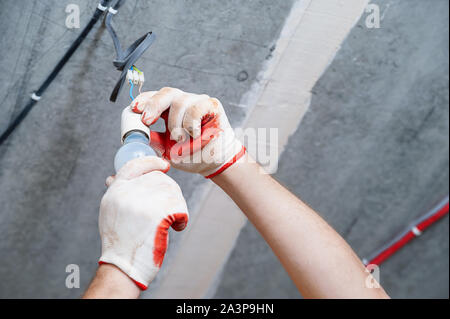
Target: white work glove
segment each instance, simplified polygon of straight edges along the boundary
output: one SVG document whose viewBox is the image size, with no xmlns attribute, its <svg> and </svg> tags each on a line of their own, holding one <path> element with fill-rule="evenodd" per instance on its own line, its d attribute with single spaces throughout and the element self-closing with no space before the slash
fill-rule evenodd
<svg viewBox="0 0 450 319">
<path fill-rule="evenodd" d="M 99 227 L 102 244 L 102 254 L 98 263 L 107 263 L 115 265 L 130 277 L 144 291 L 156 275 L 162 263 L 168 244 L 168 231 L 170 226 L 177 231 L 181 231 L 186 227 L 188 220 L 188 210 L 180 188 L 174 180 L 165 174 L 170 168 L 170 164 L 166 161 L 155 156 L 137 158 L 127 163 L 120 169 L 115 177 L 109 177 L 106 182 L 108 189 L 101 200 L 99 220 Z"/>
<path fill-rule="evenodd" d="M 132 110 L 137 113 L 142 113 L 142 120 L 144 124 L 149 126 L 153 124 L 161 117 L 165 120 L 166 132 L 162 133 L 152 131 L 150 144 L 162 157 L 170 161 L 173 167 L 193 173 L 199 173 L 207 178 L 216 176 L 235 163 L 245 154 L 245 148 L 236 138 L 227 118 L 222 105 L 218 99 L 211 98 L 207 95 L 200 95 L 184 92 L 175 88 L 164 88 L 160 90 L 142 93 L 132 102 Z"/>
</svg>

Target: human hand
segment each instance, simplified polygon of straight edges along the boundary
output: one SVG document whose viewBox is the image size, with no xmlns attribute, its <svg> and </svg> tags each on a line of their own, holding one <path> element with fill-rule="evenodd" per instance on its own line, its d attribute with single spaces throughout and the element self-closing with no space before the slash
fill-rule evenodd
<svg viewBox="0 0 450 319">
<path fill-rule="evenodd" d="M 245 148 L 236 138 L 233 130 L 230 125 L 222 105 L 218 99 L 212 98 L 207 95 L 200 95 L 184 92 L 175 88 L 164 88 L 158 91 L 153 91 L 142 93 L 132 101 L 132 110 L 137 113 L 141 113 L 143 123 L 149 126 L 155 123 L 161 116 L 164 120 L 166 125 L 166 133 L 151 132 L 151 146 L 164 158 L 170 161 L 173 167 L 193 173 L 199 173 L 207 178 L 214 177 L 239 160 L 245 153 Z"/>
<path fill-rule="evenodd" d="M 128 162 L 120 169 L 115 177 L 109 177 L 106 182 L 108 189 L 101 201 L 99 220 L 99 227 L 102 244 L 102 253 L 99 263 L 106 263 L 115 265 L 130 277 L 143 291 L 148 285 L 155 277 L 162 264 L 168 243 L 168 231 L 170 226 L 177 231 L 181 231 L 186 227 L 188 220 L 188 210 L 180 188 L 174 180 L 165 174 L 171 166 L 167 161 L 153 156 L 138 158 Z"/>
</svg>

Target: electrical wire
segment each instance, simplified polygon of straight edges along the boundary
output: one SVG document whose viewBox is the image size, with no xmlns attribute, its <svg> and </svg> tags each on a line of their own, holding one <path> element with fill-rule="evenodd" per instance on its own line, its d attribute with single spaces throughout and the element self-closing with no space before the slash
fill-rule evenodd
<svg viewBox="0 0 450 319">
<path fill-rule="evenodd" d="M 129 95 L 132 101 L 134 100 L 133 94 L 134 84 L 132 80 L 131 79 L 129 80 L 130 88 Z M 137 67 L 133 65 L 130 69 L 130 71 L 134 71 L 133 70 L 139 73 L 139 74 L 143 74 L 143 72 L 137 68 Z M 139 94 L 140 94 L 142 89 L 143 83 L 144 82 L 139 81 Z"/>
<path fill-rule="evenodd" d="M 123 1 L 119 0 L 109 11 L 105 19 L 105 25 L 112 39 L 116 53 L 116 58 L 113 63 L 117 70 L 122 71 L 120 77 L 113 90 L 110 97 L 110 101 L 115 102 L 126 78 L 127 71 L 133 67 L 135 63 L 150 46 L 155 41 L 155 36 L 152 32 L 148 32 L 143 36 L 137 40 L 130 46 L 126 50 L 122 50 L 120 42 L 112 25 L 112 19 L 120 6 L 122 5 Z"/>
<path fill-rule="evenodd" d="M 153 42 L 155 38 L 153 33 L 149 32 L 134 42 L 127 50 L 123 51 L 116 34 L 111 24 L 112 17 L 118 12 L 118 10 L 125 0 L 117 0 L 113 7 L 108 7 L 113 0 L 101 0 L 96 9 L 90 21 L 66 52 L 47 77 L 37 91 L 32 94 L 31 98 L 22 110 L 14 117 L 9 125 L 2 133 L 0 137 L 0 146 L 4 143 L 13 132 L 22 122 L 33 108 L 42 95 L 84 40 L 106 10 L 108 10 L 108 14 L 106 15 L 105 24 L 113 40 L 116 53 L 116 58 L 113 62 L 114 66 L 122 73 L 119 80 L 116 84 L 110 97 L 111 101 L 115 102 L 122 86 L 126 78 L 126 73 L 129 68 L 133 66 L 136 61 L 150 46 Z M 142 90 L 140 85 L 139 90 Z"/>
<path fill-rule="evenodd" d="M 131 80 L 129 81 L 130 85 L 130 88 L 129 95 L 132 101 L 134 100 L 133 94 L 133 90 L 134 86 L 133 82 Z"/>
<path fill-rule="evenodd" d="M 362 260 L 365 265 L 372 264 L 379 265 L 382 263 L 413 239 L 421 235 L 422 232 L 443 217 L 449 213 L 449 196 L 448 196 L 442 200 L 434 207 L 424 215 L 414 221 L 413 222 L 410 227 L 402 232 L 393 239 L 371 254 Z"/>
<path fill-rule="evenodd" d="M 56 65 L 38 89 L 32 94 L 31 98 L 22 110 L 16 115 L 8 126 L 3 132 L 0 137 L 0 145 L 4 143 L 7 139 L 26 117 L 33 108 L 42 95 L 78 48 L 83 41 L 106 10 L 112 0 L 101 0 L 89 22 Z"/>
</svg>

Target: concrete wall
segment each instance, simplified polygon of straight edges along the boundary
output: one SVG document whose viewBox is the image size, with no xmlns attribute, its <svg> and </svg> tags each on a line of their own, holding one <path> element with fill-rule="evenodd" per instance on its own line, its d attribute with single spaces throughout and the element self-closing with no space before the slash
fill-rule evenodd
<svg viewBox="0 0 450 319">
<path fill-rule="evenodd" d="M 304 0 L 296 3 L 291 11 L 278 40 L 270 62 L 259 76 L 260 80 L 247 95 L 253 97 L 244 99 L 240 104 L 253 106 L 242 126 L 248 134 L 240 138 L 246 141 L 247 150 L 253 157 L 266 164 L 262 154 L 270 155 L 269 169 L 277 171 L 277 158 L 286 146 L 290 135 L 294 133 L 310 104 L 312 88 L 331 61 L 348 33 L 358 21 L 368 2 L 367 0 L 348 0 L 344 2 L 337 0 Z M 210 189 L 206 190 L 202 204 L 196 212 L 195 218 L 191 219 L 190 226 L 182 235 L 175 258 L 164 266 L 165 275 L 158 290 L 150 296 L 158 298 L 170 297 L 181 298 L 193 298 L 212 297 L 219 282 L 220 273 L 232 250 L 240 231 L 245 224 L 246 218 L 239 209 L 221 189 L 211 184 Z M 267 136 L 255 133 L 264 130 Z"/>
<path fill-rule="evenodd" d="M 113 172 L 112 160 L 119 143 L 120 111 L 129 103 L 128 92 L 123 92 L 116 104 L 109 103 L 108 98 L 119 74 L 112 65 L 114 54 L 112 42 L 104 28 L 96 27 L 21 126 L 0 150 L 0 253 L 2 257 L 0 268 L 0 297 L 78 297 L 89 282 L 96 268 L 100 247 L 97 222 L 99 201 L 105 189 L 104 179 Z M 222 100 L 233 125 L 239 124 L 248 110 L 238 105 L 242 97 L 257 80 L 256 76 L 273 50 L 272 46 L 276 40 L 292 5 L 293 0 L 275 2 L 270 0 L 238 1 L 203 0 L 145 1 L 129 0 L 114 21 L 120 38 L 127 45 L 149 30 L 153 30 L 157 36 L 156 42 L 136 65 L 146 73 L 146 91 L 172 85 L 187 91 L 210 94 Z M 66 17 L 65 8 L 68 3 L 79 3 L 82 13 L 81 25 L 84 26 L 94 10 L 96 2 L 79 0 L 61 1 L 8 1 L 0 2 L 0 73 L 1 129 L 5 128 L 11 118 L 26 102 L 31 91 L 36 88 L 79 33 L 79 30 L 68 30 L 64 24 Z M 191 211 L 194 215 L 199 195 L 206 182 L 203 178 L 172 170 L 170 174 L 180 183 Z M 81 272 L 81 289 L 68 290 L 65 286 L 66 264 L 79 264 Z M 176 249 L 179 234 L 172 233 L 169 252 L 165 262 L 169 262 Z M 158 280 L 152 286 L 153 290 L 159 285 Z M 244 73 L 248 74 L 248 78 L 238 76 Z"/>
<path fill-rule="evenodd" d="M 349 35 L 335 59 L 314 89 L 310 108 L 296 132 L 291 136 L 287 148 L 281 157 L 280 166 L 275 177 L 320 213 L 350 244 L 362 259 L 401 231 L 449 192 L 449 151 L 448 0 L 419 1 L 397 1 L 372 1 L 380 6 L 383 18 L 380 29 L 366 29 L 365 15 Z M 381 266 L 381 283 L 393 298 L 449 298 L 449 222 L 448 216 Z M 241 233 L 234 250 L 224 269 L 215 298 L 272 298 L 281 297 L 290 298 L 301 297 L 276 258 L 251 224 L 247 224 Z"/>
<path fill-rule="evenodd" d="M 350 35 L 336 58 L 315 88 L 310 109 L 300 126 L 289 140 L 276 177 L 317 210 L 344 236 L 362 257 L 377 247 L 448 192 L 448 2 L 444 0 L 418 1 L 377 1 L 384 17 L 381 29 L 369 30 L 363 25 L 364 17 Z M 104 178 L 113 172 L 112 159 L 119 144 L 118 128 L 121 109 L 130 101 L 124 91 L 115 105 L 106 101 L 119 74 L 110 63 L 114 57 L 112 43 L 105 29 L 98 25 L 7 144 L 0 147 L 0 280 L 0 297 L 78 297 L 91 279 L 100 251 L 97 223 L 99 201 L 105 189 Z M 198 93 L 204 92 L 221 99 L 234 126 L 242 125 L 251 105 L 241 103 L 261 80 L 258 76 L 271 60 L 282 29 L 295 0 L 276 1 L 262 0 L 241 1 L 197 0 L 149 1 L 129 0 L 114 21 L 121 39 L 127 45 L 147 31 L 154 30 L 158 39 L 137 65 L 146 72 L 146 89 L 174 86 Z M 1 108 L 0 127 L 4 128 L 79 33 L 64 26 L 66 5 L 73 2 L 80 5 L 84 27 L 96 4 L 87 0 L 23 2 L 0 0 L 0 92 Z M 393 297 L 448 297 L 448 217 L 386 263 L 381 270 L 381 282 Z M 248 224 L 243 230 L 218 282 L 216 297 L 300 297 L 276 259 L 252 226 Z M 204 179 L 173 170 L 169 173 L 179 182 L 187 199 L 193 219 L 202 206 L 208 184 Z M 156 295 L 169 275 L 166 271 L 178 255 L 182 235 L 172 232 L 168 254 L 161 271 L 145 297 Z M 65 266 L 73 263 L 81 267 L 81 289 L 65 288 Z"/>
</svg>

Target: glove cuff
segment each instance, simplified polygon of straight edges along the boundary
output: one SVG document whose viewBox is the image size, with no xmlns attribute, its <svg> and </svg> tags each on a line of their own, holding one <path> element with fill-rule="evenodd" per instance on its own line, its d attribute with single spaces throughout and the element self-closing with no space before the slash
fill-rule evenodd
<svg viewBox="0 0 450 319">
<path fill-rule="evenodd" d="M 244 146 L 239 143 L 241 147 L 240 151 L 230 158 L 223 164 L 217 168 L 213 171 L 208 172 L 205 174 L 203 174 L 205 178 L 209 179 L 214 177 L 218 175 L 237 162 L 245 155 L 246 151 L 246 150 L 245 146 Z"/>
<path fill-rule="evenodd" d="M 144 291 L 149 287 L 137 281 L 132 278 L 127 274 L 127 275 L 136 285 L 141 291 Z M 111 264 L 113 263 L 109 263 L 102 261 L 98 261 L 98 264 L 99 266 L 105 264 Z M 117 267 L 119 266 L 114 265 Z"/>
<path fill-rule="evenodd" d="M 104 264 L 111 264 L 117 267 L 123 272 L 143 291 L 147 289 L 149 284 L 152 280 L 154 276 L 153 277 L 150 273 L 144 274 L 134 267 L 127 261 L 117 256 L 105 256 L 103 254 L 99 261 L 99 265 Z"/>
</svg>

